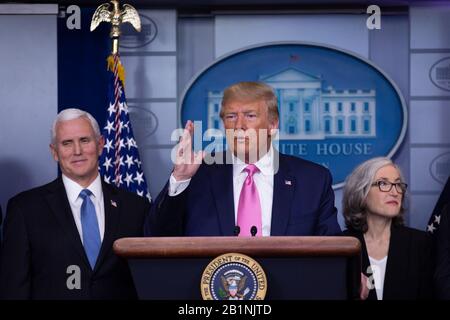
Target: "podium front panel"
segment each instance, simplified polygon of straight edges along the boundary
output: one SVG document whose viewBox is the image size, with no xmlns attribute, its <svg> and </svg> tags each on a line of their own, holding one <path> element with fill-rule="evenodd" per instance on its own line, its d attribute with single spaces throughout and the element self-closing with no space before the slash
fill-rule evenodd
<svg viewBox="0 0 450 320">
<path fill-rule="evenodd" d="M 278 258 L 254 258 L 263 268 L 267 277 L 267 300 L 340 300 L 349 299 L 349 269 L 348 260 L 344 257 L 300 257 Z M 213 258 L 151 258 L 147 259 L 130 259 L 129 262 L 139 298 L 149 300 L 198 300 L 202 298 L 200 290 L 202 273 Z"/>
</svg>

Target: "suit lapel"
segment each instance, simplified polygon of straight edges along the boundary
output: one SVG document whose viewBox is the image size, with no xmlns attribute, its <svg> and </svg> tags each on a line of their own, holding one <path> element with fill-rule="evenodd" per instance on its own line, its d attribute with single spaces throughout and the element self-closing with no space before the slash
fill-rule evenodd
<svg viewBox="0 0 450 320">
<path fill-rule="evenodd" d="M 393 299 L 397 296 L 398 288 L 399 284 L 404 283 L 404 277 L 406 277 L 408 270 L 408 265 L 409 261 L 408 256 L 409 251 L 408 244 L 404 242 L 405 239 L 401 236 L 399 228 L 392 226 L 391 229 L 391 234 L 388 253 L 384 283 L 383 295 L 383 299 Z"/>
<path fill-rule="evenodd" d="M 48 193 L 46 196 L 46 200 L 55 216 L 62 228 L 65 234 L 74 248 L 77 253 L 88 267 L 89 263 L 85 253 L 79 233 L 74 220 L 65 189 L 64 185 L 61 178 L 58 178 L 52 183 L 48 187 Z"/>
<path fill-rule="evenodd" d="M 225 236 L 233 236 L 235 225 L 235 216 L 233 186 L 233 166 L 230 164 L 222 164 L 214 166 L 213 170 L 209 170 L 215 204 L 218 212 L 218 216 L 221 228 L 221 234 Z"/>
<path fill-rule="evenodd" d="M 370 262 L 367 248 L 363 233 L 358 231 L 353 231 L 352 235 L 358 238 L 361 244 L 361 270 L 364 275 L 368 278 L 369 278 L 373 277 L 372 272 L 367 268 L 370 266 Z M 369 292 L 369 296 L 368 296 L 367 300 L 377 300 L 376 290 L 372 288 Z"/>
<path fill-rule="evenodd" d="M 293 199 L 294 191 L 296 187 L 294 177 L 290 174 L 289 165 L 282 154 L 278 154 L 279 164 L 278 172 L 275 174 L 274 179 L 272 212 L 271 223 L 271 236 L 279 236 L 286 235 L 286 231 L 291 209 L 291 204 Z M 274 160 L 276 160 L 277 156 L 274 156 Z"/>
<path fill-rule="evenodd" d="M 107 256 L 110 250 L 112 250 L 113 243 L 117 229 L 118 225 L 119 217 L 119 213 L 121 208 L 121 204 L 119 200 L 117 192 L 112 188 L 108 185 L 102 181 L 102 187 L 104 200 L 105 218 L 105 228 L 104 235 L 99 255 L 97 259 L 96 264 L 94 270 L 98 269 Z"/>
</svg>

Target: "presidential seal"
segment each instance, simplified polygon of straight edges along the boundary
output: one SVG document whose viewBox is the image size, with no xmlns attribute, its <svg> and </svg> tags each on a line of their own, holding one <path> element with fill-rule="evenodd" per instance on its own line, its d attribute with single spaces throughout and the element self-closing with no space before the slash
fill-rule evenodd
<svg viewBox="0 0 450 320">
<path fill-rule="evenodd" d="M 261 266 L 253 259 L 245 255 L 237 253 L 228 253 L 219 256 L 209 263 L 202 274 L 201 283 L 201 292 L 203 300 L 263 300 L 266 294 L 267 288 L 267 281 L 265 273 Z"/>
</svg>

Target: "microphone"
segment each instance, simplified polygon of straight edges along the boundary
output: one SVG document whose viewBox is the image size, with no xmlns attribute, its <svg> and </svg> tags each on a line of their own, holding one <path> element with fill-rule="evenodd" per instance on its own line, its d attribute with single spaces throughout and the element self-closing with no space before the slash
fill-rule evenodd
<svg viewBox="0 0 450 320">
<path fill-rule="evenodd" d="M 257 233 L 257 228 L 256 226 L 252 226 L 250 232 L 251 232 L 251 236 L 254 237 Z"/>
<path fill-rule="evenodd" d="M 237 224 L 237 226 L 235 226 L 234 231 L 234 236 L 239 236 L 240 232 L 240 228 Z"/>
</svg>

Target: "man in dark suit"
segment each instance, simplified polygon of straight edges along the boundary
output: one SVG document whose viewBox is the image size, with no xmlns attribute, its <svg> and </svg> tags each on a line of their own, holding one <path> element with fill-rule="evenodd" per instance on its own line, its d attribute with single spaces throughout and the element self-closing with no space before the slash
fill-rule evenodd
<svg viewBox="0 0 450 320">
<path fill-rule="evenodd" d="M 330 172 L 320 165 L 298 158 L 281 154 L 272 147 L 272 140 L 278 129 L 279 121 L 277 99 L 271 87 L 260 82 L 241 82 L 227 88 L 224 93 L 220 115 L 224 125 L 229 148 L 225 154 L 207 154 L 203 151 L 192 152 L 193 123 L 188 121 L 176 151 L 175 165 L 169 181 L 156 200 L 146 225 L 146 233 L 155 236 L 229 236 L 238 234 L 242 236 L 325 235 L 334 235 L 341 232 L 338 225 Z"/>
<path fill-rule="evenodd" d="M 127 262 L 114 254 L 112 247 L 114 241 L 121 237 L 141 236 L 144 219 L 149 209 L 149 204 L 145 199 L 102 182 L 98 170 L 98 158 L 102 151 L 104 143 L 97 123 L 91 115 L 78 109 L 66 109 L 59 113 L 54 122 L 52 132 L 51 152 L 61 170 L 63 176 L 46 185 L 20 193 L 8 202 L 1 253 L 0 276 L 0 298 L 7 299 L 130 299 L 137 298 L 136 292 Z"/>
<path fill-rule="evenodd" d="M 445 185 L 440 195 L 431 215 L 428 222 L 427 229 L 430 234 L 435 235 L 437 230 L 439 230 L 442 219 L 443 210 L 450 202 L 450 176 L 449 176 Z M 436 242 L 436 237 L 433 237 Z"/>
<path fill-rule="evenodd" d="M 438 299 L 450 300 L 450 215 L 450 204 L 445 205 L 441 212 L 441 217 L 440 226 L 437 232 L 436 241 L 436 268 L 434 276 L 435 294 Z"/>
<path fill-rule="evenodd" d="M 440 217 L 437 219 L 440 223 L 435 238 L 436 264 L 436 268 L 434 278 L 436 297 L 440 299 L 450 300 L 450 215 L 450 176 L 440 196 L 433 212 L 432 219 L 436 220 L 434 217 Z M 432 226 L 432 222 L 430 218 L 430 223 Z"/>
</svg>

